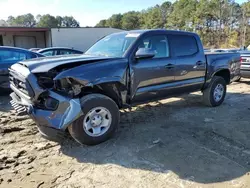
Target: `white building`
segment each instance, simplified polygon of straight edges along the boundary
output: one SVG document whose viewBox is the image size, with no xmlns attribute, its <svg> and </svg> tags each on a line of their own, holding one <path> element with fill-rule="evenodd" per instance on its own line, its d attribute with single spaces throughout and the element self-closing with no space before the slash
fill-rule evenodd
<svg viewBox="0 0 250 188">
<path fill-rule="evenodd" d="M 50 28 L 35 28 L 13 27 L 0 27 L 0 46 L 11 46 L 25 48 L 27 49 L 32 48 L 58 47 L 67 47 L 83 51 L 85 51 L 98 40 L 103 37 L 109 34 L 122 31 L 123 30 L 111 28 Z"/>
</svg>

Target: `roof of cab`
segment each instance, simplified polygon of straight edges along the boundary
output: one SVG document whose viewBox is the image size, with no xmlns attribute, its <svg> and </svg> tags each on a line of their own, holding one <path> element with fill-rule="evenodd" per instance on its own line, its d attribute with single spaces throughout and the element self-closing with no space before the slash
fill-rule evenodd
<svg viewBox="0 0 250 188">
<path fill-rule="evenodd" d="M 142 34 L 152 32 L 160 32 L 165 33 L 163 32 L 169 33 L 173 33 L 188 34 L 197 34 L 195 33 L 186 31 L 174 30 L 158 29 L 146 29 L 142 30 L 137 30 L 123 31 L 118 33 L 135 33 Z"/>
</svg>

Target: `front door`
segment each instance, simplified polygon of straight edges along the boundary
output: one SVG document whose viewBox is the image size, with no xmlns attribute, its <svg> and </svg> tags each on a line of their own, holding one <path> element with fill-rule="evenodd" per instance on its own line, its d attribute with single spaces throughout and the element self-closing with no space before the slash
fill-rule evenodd
<svg viewBox="0 0 250 188">
<path fill-rule="evenodd" d="M 147 37 L 141 40 L 140 45 L 139 43 L 138 48 L 149 48 L 152 50 L 154 50 L 156 55 L 152 58 L 142 59 L 135 59 L 131 66 L 131 80 L 133 80 L 131 84 L 131 89 L 132 101 L 133 103 L 142 102 L 163 97 L 166 93 L 161 92 L 169 87 L 169 83 L 174 82 L 174 68 L 175 62 L 171 59 L 170 54 L 168 40 L 166 35 L 155 35 L 153 36 Z"/>
</svg>

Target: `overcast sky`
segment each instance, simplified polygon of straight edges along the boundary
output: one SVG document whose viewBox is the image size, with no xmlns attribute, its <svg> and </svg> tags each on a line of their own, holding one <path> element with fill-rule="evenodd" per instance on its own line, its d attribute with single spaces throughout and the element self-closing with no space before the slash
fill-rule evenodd
<svg viewBox="0 0 250 188">
<path fill-rule="evenodd" d="M 88 26 L 94 26 L 102 19 L 106 19 L 113 14 L 118 13 L 123 13 L 129 11 L 135 10 L 137 11 L 165 2 L 165 0 L 0 0 L 0 19 L 6 19 L 10 15 L 15 16 L 23 14 L 30 13 L 36 16 L 38 14 L 47 14 L 64 16 L 66 15 L 75 17 L 80 23 L 81 27 Z M 241 3 L 248 1 L 246 0 L 236 0 L 236 2 Z"/>
</svg>

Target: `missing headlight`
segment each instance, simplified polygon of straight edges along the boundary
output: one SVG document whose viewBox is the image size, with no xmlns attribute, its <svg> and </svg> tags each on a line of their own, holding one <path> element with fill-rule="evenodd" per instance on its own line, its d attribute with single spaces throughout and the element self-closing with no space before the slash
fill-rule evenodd
<svg viewBox="0 0 250 188">
<path fill-rule="evenodd" d="M 55 98 L 49 96 L 48 93 L 49 92 L 44 92 L 44 93 L 40 95 L 36 103 L 36 107 L 40 109 L 47 110 L 51 110 L 53 111 L 57 109 L 59 105 L 59 101 L 57 99 L 53 99 Z"/>
<path fill-rule="evenodd" d="M 44 100 L 44 105 L 46 109 L 51 110 L 56 110 L 59 104 L 59 101 L 51 97 L 49 97 Z"/>
</svg>

